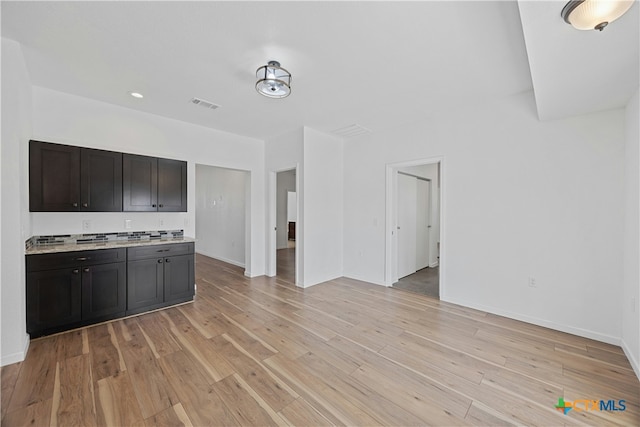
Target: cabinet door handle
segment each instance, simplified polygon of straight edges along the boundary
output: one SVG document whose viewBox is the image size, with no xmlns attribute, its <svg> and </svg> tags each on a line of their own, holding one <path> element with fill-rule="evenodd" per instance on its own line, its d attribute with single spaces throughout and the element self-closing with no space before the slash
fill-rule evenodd
<svg viewBox="0 0 640 427">
<path fill-rule="evenodd" d="M 75 274 L 79 274 L 79 269 L 76 269 L 72 270 L 72 273 Z"/>
<path fill-rule="evenodd" d="M 91 270 L 89 268 L 85 268 L 84 267 L 83 272 L 87 273 Z"/>
<path fill-rule="evenodd" d="M 87 203 L 83 203 L 83 205 L 82 206 L 86 208 L 90 207 L 89 206 L 89 204 Z"/>
<path fill-rule="evenodd" d="M 82 261 L 89 260 L 92 258 L 90 257 L 78 257 L 73 259 L 76 261 Z"/>
<path fill-rule="evenodd" d="M 157 204 L 152 204 L 152 208 L 153 206 L 155 209 L 156 205 Z"/>
<path fill-rule="evenodd" d="M 168 258 L 166 258 L 165 261 L 166 263 L 170 263 L 170 259 Z"/>
<path fill-rule="evenodd" d="M 163 263 L 163 260 L 162 259 L 158 259 L 157 262 L 159 263 Z"/>
<path fill-rule="evenodd" d="M 78 207 L 78 203 L 77 202 L 73 202 L 75 203 L 72 203 L 72 207 Z"/>
<path fill-rule="evenodd" d="M 163 204 L 159 204 L 159 207 L 162 208 L 163 206 Z"/>
</svg>

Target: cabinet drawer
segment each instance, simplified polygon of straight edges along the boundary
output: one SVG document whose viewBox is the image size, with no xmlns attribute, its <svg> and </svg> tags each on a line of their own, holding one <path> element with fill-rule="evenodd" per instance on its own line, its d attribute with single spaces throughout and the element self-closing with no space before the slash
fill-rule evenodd
<svg viewBox="0 0 640 427">
<path fill-rule="evenodd" d="M 126 248 L 120 248 L 118 249 L 106 249 L 55 253 L 31 255 L 26 256 L 26 267 L 28 272 L 40 271 L 86 265 L 94 265 L 119 262 L 124 262 L 126 258 Z"/>
<path fill-rule="evenodd" d="M 128 248 L 127 251 L 127 260 L 136 260 L 179 255 L 194 254 L 194 243 L 188 242 L 189 243 L 165 244 L 145 246 Z"/>
</svg>

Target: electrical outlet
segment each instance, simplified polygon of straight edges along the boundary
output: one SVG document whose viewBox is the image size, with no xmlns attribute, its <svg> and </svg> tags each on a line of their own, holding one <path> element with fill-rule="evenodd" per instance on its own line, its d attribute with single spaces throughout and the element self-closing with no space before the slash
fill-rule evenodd
<svg viewBox="0 0 640 427">
<path fill-rule="evenodd" d="M 126 219 L 125 219 L 124 223 L 125 229 L 131 229 L 132 227 L 132 220 Z"/>
<path fill-rule="evenodd" d="M 535 277 L 529 277 L 528 286 L 533 288 L 537 288 L 537 283 Z"/>
<path fill-rule="evenodd" d="M 159 226 L 162 227 L 164 226 L 164 221 L 165 220 L 161 219 L 159 221 Z"/>
<path fill-rule="evenodd" d="M 82 223 L 82 229 L 83 231 L 87 231 L 91 229 L 91 221 L 89 220 L 83 220 Z"/>
</svg>

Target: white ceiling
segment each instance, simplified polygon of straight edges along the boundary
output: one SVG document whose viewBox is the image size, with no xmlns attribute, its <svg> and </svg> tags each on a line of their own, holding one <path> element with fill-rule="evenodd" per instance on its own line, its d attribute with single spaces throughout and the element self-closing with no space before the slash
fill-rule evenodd
<svg viewBox="0 0 640 427">
<path fill-rule="evenodd" d="M 520 12 L 539 117 L 542 120 L 556 119 L 569 116 L 625 106 L 639 85 L 640 8 L 637 1 L 627 13 L 601 31 L 579 31 L 564 22 L 560 16 L 564 1 L 519 1 Z"/>
<path fill-rule="evenodd" d="M 265 138 L 305 125 L 328 132 L 354 123 L 374 131 L 419 120 L 432 112 L 460 104 L 532 90 L 532 75 L 540 118 L 553 118 L 624 106 L 638 83 L 638 5 L 632 9 L 637 16 L 624 17 L 601 33 L 575 31 L 558 16 L 564 3 L 532 1 L 518 3 L 514 1 L 336 2 L 2 2 L 2 36 L 21 42 L 32 82 L 41 86 L 246 136 Z M 276 59 L 293 74 L 292 95 L 285 99 L 267 99 L 254 90 L 256 68 Z M 215 111 L 191 105 L 191 97 L 199 97 L 222 106 Z M 139 101 L 127 95 L 129 91 L 140 91 L 146 97 Z M 593 57 L 594 46 L 607 56 Z"/>
</svg>

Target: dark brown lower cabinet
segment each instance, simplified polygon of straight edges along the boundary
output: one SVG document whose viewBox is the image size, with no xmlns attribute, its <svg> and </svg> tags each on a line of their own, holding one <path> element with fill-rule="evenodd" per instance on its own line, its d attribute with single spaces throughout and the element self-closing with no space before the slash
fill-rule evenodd
<svg viewBox="0 0 640 427">
<path fill-rule="evenodd" d="M 183 243 L 129 248 L 127 256 L 128 261 L 127 282 L 128 290 L 127 315 L 134 314 L 186 301 L 193 299 L 195 278 L 194 265 L 194 243 Z"/>
<path fill-rule="evenodd" d="M 65 269 L 30 272 L 27 276 L 27 331 L 32 337 L 41 335 L 43 331 L 50 330 L 63 326 L 75 324 L 81 320 L 82 309 L 81 292 L 81 278 L 78 268 L 67 268 Z"/>
<path fill-rule="evenodd" d="M 98 320 L 115 315 L 123 315 L 126 309 L 126 264 L 123 262 L 118 263 L 98 265 L 83 267 L 82 272 L 82 316 L 83 320 Z"/>
<path fill-rule="evenodd" d="M 164 290 L 163 286 L 164 272 L 163 258 L 157 259 L 128 260 L 128 275 L 127 279 L 128 287 L 128 296 L 127 311 L 130 312 L 143 308 L 160 307 L 164 301 Z"/>
<path fill-rule="evenodd" d="M 33 255 L 27 256 L 27 332 L 34 337 L 56 332 L 96 322 L 124 316 L 126 307 L 126 277 L 125 248 Z"/>
<path fill-rule="evenodd" d="M 194 295 L 195 274 L 194 269 L 194 244 L 190 242 L 143 246 L 128 248 L 94 250 L 31 255 L 26 255 L 27 279 L 26 287 L 27 301 L 27 331 L 33 338 L 99 322 L 192 300 Z"/>
</svg>

